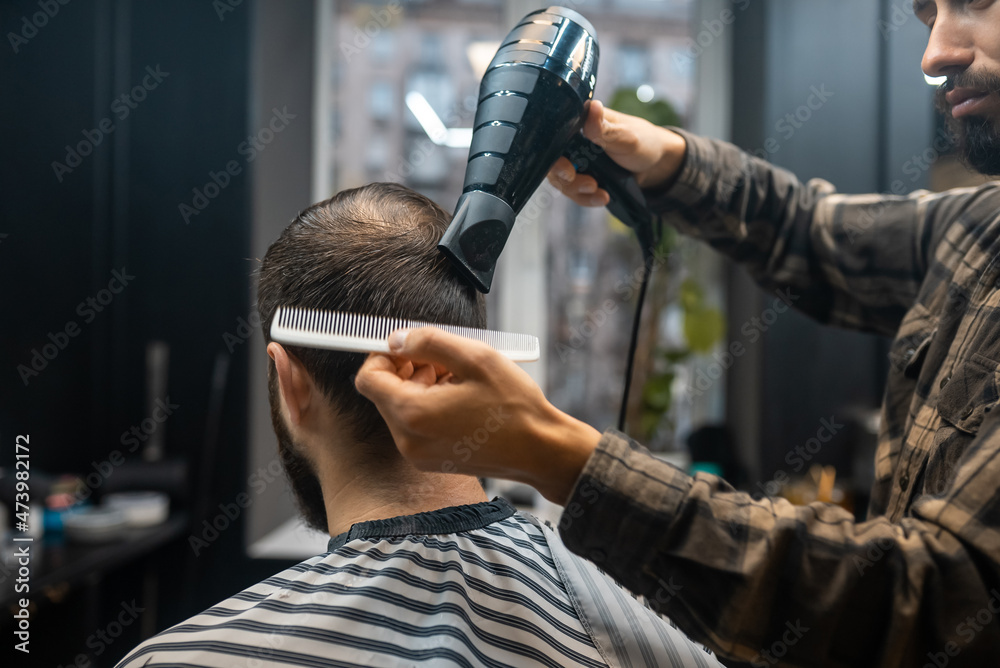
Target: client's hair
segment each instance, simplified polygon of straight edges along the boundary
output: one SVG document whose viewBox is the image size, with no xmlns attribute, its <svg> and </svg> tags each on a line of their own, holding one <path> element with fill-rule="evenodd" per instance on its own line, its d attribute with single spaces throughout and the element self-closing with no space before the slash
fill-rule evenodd
<svg viewBox="0 0 1000 668">
<path fill-rule="evenodd" d="M 460 276 L 436 247 L 452 217 L 434 202 L 406 187 L 391 183 L 375 183 L 344 191 L 301 212 L 269 248 L 259 269 L 258 308 L 265 341 L 270 344 L 270 325 L 278 306 L 294 306 L 413 319 L 452 325 L 486 327 L 485 299 Z M 300 361 L 334 408 L 349 437 L 374 458 L 387 458 L 395 449 L 390 433 L 375 406 L 356 391 L 353 380 L 366 355 L 286 345 L 288 352 Z M 272 420 L 279 444 L 279 455 L 304 518 L 311 527 L 326 531 L 327 521 L 320 485 L 312 464 L 291 439 L 280 412 L 279 389 L 273 361 L 268 361 L 268 388 Z"/>
</svg>

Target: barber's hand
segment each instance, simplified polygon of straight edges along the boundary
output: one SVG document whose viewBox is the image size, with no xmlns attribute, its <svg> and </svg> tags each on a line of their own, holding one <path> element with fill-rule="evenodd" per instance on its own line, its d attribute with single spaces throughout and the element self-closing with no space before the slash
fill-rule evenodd
<svg viewBox="0 0 1000 668">
<path fill-rule="evenodd" d="M 389 338 L 393 356 L 372 353 L 358 372 L 355 383 L 359 392 L 374 402 L 385 420 L 402 455 L 421 470 L 452 472 L 508 479 L 531 484 L 552 502 L 564 504 L 579 474 L 600 440 L 600 432 L 552 407 L 532 378 L 522 369 L 489 346 L 430 327 L 409 330 L 404 339 L 398 331 Z"/>
<path fill-rule="evenodd" d="M 682 165 L 686 149 L 686 141 L 678 134 L 643 119 L 605 108 L 599 100 L 592 100 L 584 129 L 584 135 L 599 146 L 617 163 L 635 174 L 638 185 L 645 189 L 657 187 L 673 179 Z M 561 156 L 553 165 L 548 174 L 549 181 L 577 204 L 588 206 L 606 206 L 609 200 L 608 192 L 598 188 L 596 180 L 591 176 L 578 174 L 569 159 Z"/>
</svg>

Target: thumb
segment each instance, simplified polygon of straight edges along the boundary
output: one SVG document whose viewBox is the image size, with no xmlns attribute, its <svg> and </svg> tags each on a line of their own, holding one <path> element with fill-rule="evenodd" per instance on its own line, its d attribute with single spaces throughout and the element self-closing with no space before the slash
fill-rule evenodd
<svg viewBox="0 0 1000 668">
<path fill-rule="evenodd" d="M 585 136 L 610 154 L 621 153 L 634 153 L 638 147 L 638 138 L 635 125 L 636 118 L 607 108 L 598 100 L 592 100 L 584 130 Z"/>
<path fill-rule="evenodd" d="M 475 375 L 478 370 L 487 365 L 490 357 L 501 355 L 487 344 L 451 333 L 435 327 L 422 327 L 410 330 L 395 330 L 388 339 L 391 354 L 406 358 L 414 362 L 437 365 L 461 378 L 465 378 Z"/>
<path fill-rule="evenodd" d="M 604 114 L 605 108 L 603 104 L 600 100 L 594 99 L 590 103 L 583 131 L 585 137 L 596 143 L 603 139 L 602 134 L 604 123 Z"/>
</svg>

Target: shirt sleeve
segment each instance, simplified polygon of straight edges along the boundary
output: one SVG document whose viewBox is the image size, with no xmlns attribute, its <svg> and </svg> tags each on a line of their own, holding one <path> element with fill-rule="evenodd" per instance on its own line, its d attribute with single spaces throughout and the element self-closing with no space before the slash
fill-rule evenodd
<svg viewBox="0 0 1000 668">
<path fill-rule="evenodd" d="M 787 302 L 821 322 L 892 335 L 914 301 L 927 272 L 931 252 L 963 206 L 974 196 L 972 191 L 952 191 L 942 195 L 920 190 L 905 196 L 838 194 L 830 183 L 816 178 L 803 185 L 792 173 L 749 155 L 733 145 L 674 128 L 688 143 L 685 161 L 677 178 L 663 190 L 646 192 L 650 208 L 681 232 L 701 240 L 743 265 L 763 288 L 776 291 Z"/>
<path fill-rule="evenodd" d="M 650 599 L 691 637 L 723 656 L 766 667 L 780 661 L 789 666 L 863 666 L 992 665 L 1000 652 L 1000 535 L 1000 423 L 995 414 L 963 456 L 945 493 L 916 501 L 907 517 L 895 525 L 882 516 L 860 524 L 841 507 L 817 503 L 798 507 L 782 499 L 755 500 L 708 473 L 691 478 L 616 431 L 607 431 L 576 484 L 560 520 L 560 534 L 569 549 L 589 559 L 634 592 Z"/>
</svg>

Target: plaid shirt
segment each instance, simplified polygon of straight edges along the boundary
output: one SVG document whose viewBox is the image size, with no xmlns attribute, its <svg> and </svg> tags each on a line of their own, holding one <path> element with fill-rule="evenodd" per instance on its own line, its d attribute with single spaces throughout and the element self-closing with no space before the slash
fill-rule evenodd
<svg viewBox="0 0 1000 668">
<path fill-rule="evenodd" d="M 936 194 L 923 191 L 906 196 L 842 195 L 821 179 L 802 184 L 791 174 L 752 157 L 728 144 L 683 133 L 688 142 L 687 158 L 676 183 L 651 196 L 651 207 L 682 232 L 703 240 L 745 266 L 762 286 L 799 295 L 794 306 L 822 322 L 893 336 L 868 521 L 859 524 L 845 509 L 819 503 L 798 507 L 782 499 L 755 500 L 712 475 L 689 476 L 659 460 L 618 432 L 608 431 L 577 482 L 561 520 L 564 543 L 655 603 L 691 636 L 725 656 L 764 666 L 991 666 L 1000 664 L 1000 233 L 1000 183 Z"/>
</svg>

